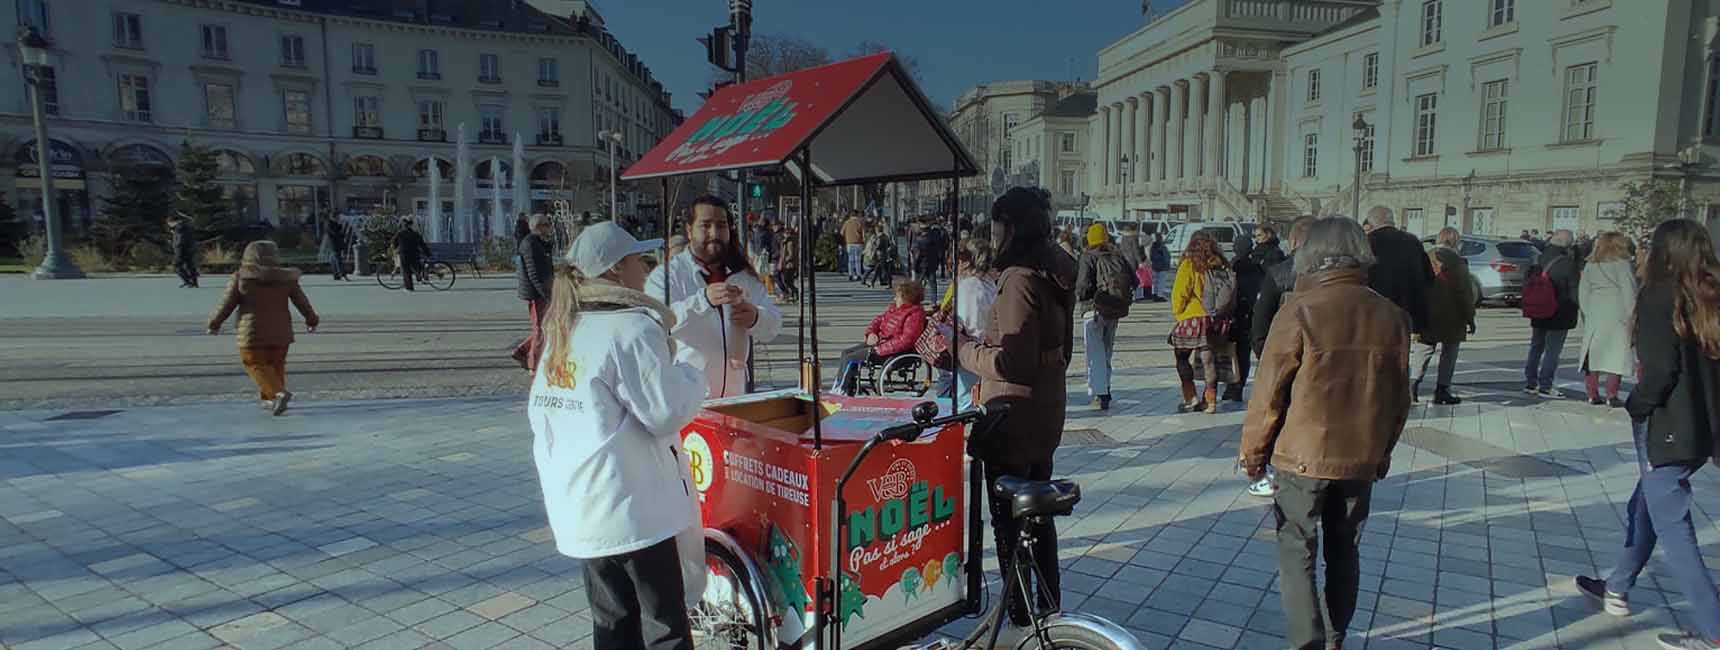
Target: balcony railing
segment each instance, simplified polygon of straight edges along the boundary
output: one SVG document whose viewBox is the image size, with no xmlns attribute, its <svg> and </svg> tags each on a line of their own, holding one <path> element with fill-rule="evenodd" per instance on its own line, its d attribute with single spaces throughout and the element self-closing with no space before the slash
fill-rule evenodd
<svg viewBox="0 0 1720 650">
<path fill-rule="evenodd" d="M 539 87 L 559 87 L 559 80 L 555 79 L 540 79 L 536 82 Z"/>
<path fill-rule="evenodd" d="M 417 78 L 421 80 L 440 80 L 441 76 L 439 72 L 424 72 L 422 71 L 417 73 Z"/>
<path fill-rule="evenodd" d="M 547 134 L 541 133 L 537 135 L 537 144 L 545 146 L 561 146 L 563 143 L 563 137 L 560 133 Z"/>
<path fill-rule="evenodd" d="M 446 142 L 446 130 L 441 128 L 421 128 L 417 130 L 417 138 L 419 141 L 442 142 Z"/>
<path fill-rule="evenodd" d="M 356 139 L 384 139 L 384 131 L 382 127 L 372 126 L 353 126 L 353 137 Z"/>
</svg>

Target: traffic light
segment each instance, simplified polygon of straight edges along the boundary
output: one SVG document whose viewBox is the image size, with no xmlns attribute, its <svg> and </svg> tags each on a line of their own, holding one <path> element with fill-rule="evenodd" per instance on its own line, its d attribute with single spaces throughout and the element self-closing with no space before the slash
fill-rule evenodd
<svg viewBox="0 0 1720 650">
<path fill-rule="evenodd" d="M 734 47 L 731 38 L 732 29 L 728 26 L 720 26 L 713 29 L 711 35 L 697 38 L 706 48 L 708 62 L 721 69 L 731 72 L 735 72 L 734 57 Z"/>
<path fill-rule="evenodd" d="M 749 183 L 749 195 L 751 198 L 762 199 L 764 195 L 764 191 L 763 184 L 754 182 L 755 183 Z"/>
</svg>

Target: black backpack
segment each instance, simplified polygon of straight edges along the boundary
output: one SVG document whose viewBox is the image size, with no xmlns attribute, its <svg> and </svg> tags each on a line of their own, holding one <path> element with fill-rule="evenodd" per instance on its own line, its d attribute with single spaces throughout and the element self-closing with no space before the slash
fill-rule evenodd
<svg viewBox="0 0 1720 650">
<path fill-rule="evenodd" d="M 1133 269 L 1120 253 L 1108 252 L 1094 255 L 1094 274 L 1095 292 L 1092 299 L 1095 312 L 1108 319 L 1117 320 L 1128 316 L 1133 302 L 1133 294 L 1138 282 Z"/>
</svg>

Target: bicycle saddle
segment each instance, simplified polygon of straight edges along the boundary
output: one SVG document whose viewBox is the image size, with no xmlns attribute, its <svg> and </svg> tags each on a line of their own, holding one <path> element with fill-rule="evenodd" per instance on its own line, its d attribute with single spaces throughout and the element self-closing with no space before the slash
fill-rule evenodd
<svg viewBox="0 0 1720 650">
<path fill-rule="evenodd" d="M 998 498 L 1008 501 L 1012 516 L 1018 518 L 1048 516 L 1053 517 L 1070 515 L 1082 496 L 1078 485 L 1068 480 L 1034 481 L 1012 476 L 1003 476 L 998 478 L 993 488 L 993 494 Z"/>
</svg>

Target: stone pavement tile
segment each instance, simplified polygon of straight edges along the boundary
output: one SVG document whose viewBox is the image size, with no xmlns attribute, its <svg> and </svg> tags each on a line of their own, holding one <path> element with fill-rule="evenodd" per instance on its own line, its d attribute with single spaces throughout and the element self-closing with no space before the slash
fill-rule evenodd
<svg viewBox="0 0 1720 650">
<path fill-rule="evenodd" d="M 401 625 L 385 617 L 373 615 L 350 625 L 325 633 L 326 637 L 347 646 L 357 645 L 395 633 L 405 629 Z"/>
<path fill-rule="evenodd" d="M 435 598 L 429 598 L 383 613 L 397 622 L 407 626 L 412 626 L 459 609 L 453 605 Z"/>
<path fill-rule="evenodd" d="M 1186 613 L 1171 612 L 1147 607 L 1139 608 L 1127 621 L 1126 625 L 1131 628 L 1140 629 L 1172 637 L 1178 635 L 1189 620 Z"/>
<path fill-rule="evenodd" d="M 448 638 L 484 623 L 485 619 L 463 610 L 457 610 L 433 618 L 415 625 L 414 629 L 440 640 Z"/>
<path fill-rule="evenodd" d="M 513 613 L 501 618 L 499 622 L 523 633 L 530 633 L 570 617 L 568 612 L 540 603 Z"/>
<path fill-rule="evenodd" d="M 177 618 L 168 619 L 153 623 L 141 628 L 116 635 L 108 635 L 106 639 L 123 650 L 132 650 L 147 647 L 181 637 L 200 633 L 197 628 Z"/>
<path fill-rule="evenodd" d="M 446 643 L 457 650 L 484 650 L 502 645 L 514 638 L 521 636 L 520 632 L 499 623 L 489 622 L 469 629 L 444 640 Z"/>
<path fill-rule="evenodd" d="M 1253 612 L 1252 608 L 1243 608 L 1231 603 L 1215 600 L 1209 598 L 1198 606 L 1189 616 L 1238 627 L 1245 627 Z"/>
<path fill-rule="evenodd" d="M 33 635 L 34 630 L 23 633 L 8 632 L 5 637 L 10 648 L 22 650 L 66 650 L 104 641 L 99 635 L 89 629 L 76 627 L 56 627 L 46 634 Z"/>
<path fill-rule="evenodd" d="M 1240 638 L 1242 630 L 1236 627 L 1199 619 L 1193 619 L 1188 622 L 1178 635 L 1179 639 L 1190 641 L 1217 648 L 1232 648 Z"/>
</svg>

